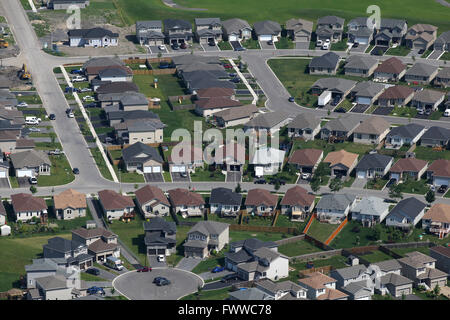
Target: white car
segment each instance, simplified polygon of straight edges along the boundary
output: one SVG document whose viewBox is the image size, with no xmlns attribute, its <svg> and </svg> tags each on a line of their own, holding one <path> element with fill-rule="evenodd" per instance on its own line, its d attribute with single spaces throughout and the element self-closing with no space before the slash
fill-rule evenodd
<svg viewBox="0 0 450 320">
<path fill-rule="evenodd" d="M 317 47 L 321 47 L 323 45 L 323 41 L 321 40 L 317 40 L 316 45 Z"/>
<path fill-rule="evenodd" d="M 302 179 L 305 180 L 309 179 L 311 175 L 310 173 L 302 173 L 301 176 Z"/>
<path fill-rule="evenodd" d="M 165 260 L 165 256 L 163 255 L 158 255 L 157 258 L 158 262 L 164 262 Z"/>
<path fill-rule="evenodd" d="M 90 88 L 83 88 L 79 90 L 81 91 L 79 92 L 89 92 L 93 90 Z"/>
<path fill-rule="evenodd" d="M 69 118 L 74 118 L 74 113 L 73 112 L 69 112 L 68 115 Z"/>
<path fill-rule="evenodd" d="M 322 50 L 328 50 L 330 48 L 330 44 L 329 43 L 325 43 L 324 45 L 323 43 Z"/>
<path fill-rule="evenodd" d="M 85 77 L 81 76 L 77 75 L 79 76 L 76 76 L 72 78 L 72 82 L 80 82 L 87 81 L 87 79 Z"/>
<path fill-rule="evenodd" d="M 166 50 L 166 46 L 164 45 L 160 45 L 158 46 L 159 50 Z"/>
<path fill-rule="evenodd" d="M 31 132 L 39 132 L 42 131 L 38 128 L 34 127 L 30 127 L 28 130 Z"/>
<path fill-rule="evenodd" d="M 15 106 L 17 107 L 28 107 L 28 104 L 25 102 L 20 102 L 20 103 Z"/>
<path fill-rule="evenodd" d="M 450 109 L 446 109 L 444 112 L 444 116 L 447 117 L 449 117 L 450 115 Z"/>
<path fill-rule="evenodd" d="M 87 102 L 88 101 L 95 101 L 94 97 L 90 96 L 85 96 L 84 98 L 83 96 L 83 101 Z"/>
</svg>

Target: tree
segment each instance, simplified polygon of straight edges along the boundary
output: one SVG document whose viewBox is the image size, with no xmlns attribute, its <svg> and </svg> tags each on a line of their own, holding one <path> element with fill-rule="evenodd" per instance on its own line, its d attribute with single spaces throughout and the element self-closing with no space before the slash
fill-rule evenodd
<svg viewBox="0 0 450 320">
<path fill-rule="evenodd" d="M 436 298 L 440 295 L 440 292 L 441 290 L 438 284 L 437 284 L 434 289 L 433 292 L 435 294 Z"/>
<path fill-rule="evenodd" d="M 336 192 L 337 192 L 343 188 L 343 184 L 342 180 L 338 177 L 335 177 L 330 183 L 329 187 L 331 191 Z"/>
<path fill-rule="evenodd" d="M 35 186 L 31 186 L 30 189 L 30 190 L 33 194 L 37 192 L 37 188 Z"/>
<path fill-rule="evenodd" d="M 403 196 L 400 185 L 392 184 L 389 188 L 389 197 L 392 198 L 398 198 L 403 199 Z"/>
<path fill-rule="evenodd" d="M 316 193 L 318 190 L 319 192 L 320 186 L 320 181 L 316 176 L 312 176 L 314 177 L 311 179 L 310 185 L 313 192 Z"/>
<path fill-rule="evenodd" d="M 238 183 L 235 189 L 236 194 L 237 193 L 241 193 L 242 191 L 240 183 Z"/>
<path fill-rule="evenodd" d="M 275 191 L 276 190 L 279 190 L 280 188 L 280 182 L 281 181 L 277 180 L 274 186 Z"/>
<path fill-rule="evenodd" d="M 435 193 L 430 189 L 426 194 L 425 198 L 428 203 L 430 204 L 435 201 Z"/>
</svg>

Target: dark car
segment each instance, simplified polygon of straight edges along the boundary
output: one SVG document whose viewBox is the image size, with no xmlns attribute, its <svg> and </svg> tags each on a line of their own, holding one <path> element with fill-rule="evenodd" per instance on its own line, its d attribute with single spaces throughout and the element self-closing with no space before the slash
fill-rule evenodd
<svg viewBox="0 0 450 320">
<path fill-rule="evenodd" d="M 445 193 L 448 187 L 447 185 L 441 185 L 438 190 L 437 192 L 440 193 Z"/>
<path fill-rule="evenodd" d="M 211 46 L 215 46 L 216 45 L 214 41 L 208 41 L 208 45 Z"/>
<path fill-rule="evenodd" d="M 396 179 L 393 178 L 389 180 L 385 187 L 388 188 L 392 185 L 396 183 Z"/>
<path fill-rule="evenodd" d="M 214 273 L 216 273 L 221 272 L 225 270 L 225 268 L 220 266 L 215 266 L 217 267 L 213 268 L 211 272 Z"/>
<path fill-rule="evenodd" d="M 220 281 L 223 283 L 227 283 L 233 281 L 239 280 L 239 278 L 237 274 L 235 273 L 233 274 L 229 274 L 223 277 Z"/>
<path fill-rule="evenodd" d="M 55 120 L 56 119 L 56 115 L 54 114 L 50 114 L 49 117 L 50 120 Z"/>
<path fill-rule="evenodd" d="M 343 108 L 342 107 L 338 108 L 334 111 L 340 113 L 344 113 L 347 111 Z"/>
<path fill-rule="evenodd" d="M 80 69 L 74 69 L 69 72 L 72 74 L 81 74 L 84 72 Z"/>
<path fill-rule="evenodd" d="M 137 272 L 151 272 L 152 270 L 152 268 L 150 267 L 144 267 L 139 269 L 138 268 Z"/>
<path fill-rule="evenodd" d="M 79 172 L 80 172 L 78 168 L 73 168 L 73 173 L 75 174 L 79 174 Z"/>
<path fill-rule="evenodd" d="M 253 182 L 256 184 L 266 184 L 267 183 L 265 179 L 260 179 Z"/>
<path fill-rule="evenodd" d="M 291 102 L 295 102 L 295 98 L 292 96 L 288 98 L 288 101 Z"/>
<path fill-rule="evenodd" d="M 355 48 L 357 48 L 359 45 L 359 43 L 357 42 L 355 42 L 352 47 Z"/>
<path fill-rule="evenodd" d="M 68 113 L 73 112 L 71 108 L 67 108 L 65 112 L 67 113 L 65 114 L 70 114 Z"/>
<path fill-rule="evenodd" d="M 425 115 L 430 115 L 431 113 L 431 109 L 426 109 L 425 111 Z"/>
<path fill-rule="evenodd" d="M 233 50 L 238 51 L 244 51 L 247 49 L 243 47 L 237 47 Z"/>
<path fill-rule="evenodd" d="M 175 50 L 179 50 L 179 45 L 177 43 L 173 43 L 172 45 L 172 49 Z"/>
<path fill-rule="evenodd" d="M 95 102 L 90 102 L 92 103 L 85 104 L 84 107 L 87 108 L 92 108 L 97 107 L 97 103 Z"/>
<path fill-rule="evenodd" d="M 165 286 L 171 284 L 170 280 L 169 280 L 166 278 L 162 277 L 158 277 L 157 281 L 155 277 L 154 284 L 155 282 L 157 286 Z"/>
<path fill-rule="evenodd" d="M 105 295 L 105 292 L 103 288 L 94 286 L 87 289 L 87 291 L 88 294 L 98 294 Z"/>
<path fill-rule="evenodd" d="M 422 54 L 426 51 L 424 49 L 420 49 L 418 52 L 418 54 Z"/>
<path fill-rule="evenodd" d="M 273 41 L 272 40 L 268 40 L 270 41 L 267 41 L 268 46 L 269 45 L 273 45 Z"/>
<path fill-rule="evenodd" d="M 96 276 L 100 275 L 100 270 L 96 268 L 90 268 L 85 271 L 88 273 Z"/>
<path fill-rule="evenodd" d="M 184 43 L 181 43 L 180 48 L 182 49 L 186 49 L 187 47 L 186 43 L 182 42 Z"/>
<path fill-rule="evenodd" d="M 153 283 L 157 283 L 158 282 L 162 279 L 164 279 L 164 277 L 155 277 L 153 281 Z"/>
<path fill-rule="evenodd" d="M 240 81 L 241 81 L 239 77 L 234 77 L 236 78 L 231 79 L 231 82 L 236 83 L 240 83 Z"/>
</svg>

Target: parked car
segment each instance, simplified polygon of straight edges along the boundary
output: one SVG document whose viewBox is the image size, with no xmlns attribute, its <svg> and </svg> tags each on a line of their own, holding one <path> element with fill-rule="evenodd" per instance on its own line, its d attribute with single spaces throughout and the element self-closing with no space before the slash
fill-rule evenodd
<svg viewBox="0 0 450 320">
<path fill-rule="evenodd" d="M 64 154 L 64 151 L 63 151 L 59 149 L 54 149 L 56 150 L 51 150 L 47 153 L 50 155 L 59 155 Z"/>
<path fill-rule="evenodd" d="M 267 42 L 268 45 L 273 45 L 273 43 L 274 45 L 273 40 L 270 40 L 268 41 Z"/>
<path fill-rule="evenodd" d="M 441 185 L 438 190 L 438 193 L 445 193 L 448 187 L 447 185 Z"/>
<path fill-rule="evenodd" d="M 222 66 L 226 69 L 231 69 L 234 67 L 230 64 L 226 63 Z"/>
<path fill-rule="evenodd" d="M 216 45 L 215 41 L 209 41 L 208 44 L 210 46 L 215 46 Z"/>
<path fill-rule="evenodd" d="M 450 115 L 450 109 L 447 109 L 445 110 L 443 115 L 446 117 L 449 117 Z"/>
<path fill-rule="evenodd" d="M 308 179 L 312 176 L 311 175 L 310 173 L 302 173 L 301 175 L 301 179 L 307 180 Z"/>
<path fill-rule="evenodd" d="M 168 69 L 169 67 L 169 63 L 164 61 L 162 61 L 161 63 L 160 61 L 159 68 L 160 69 Z"/>
<path fill-rule="evenodd" d="M 233 274 L 229 274 L 223 277 L 220 281 L 223 283 L 227 283 L 233 281 L 239 280 L 239 278 L 237 274 L 235 273 Z"/>
<path fill-rule="evenodd" d="M 187 178 L 188 176 L 186 172 L 180 172 L 180 176 L 184 178 Z"/>
<path fill-rule="evenodd" d="M 229 77 L 232 78 L 239 76 L 236 74 L 238 73 L 229 73 Z"/>
<path fill-rule="evenodd" d="M 38 128 L 34 127 L 31 127 L 27 129 L 31 132 L 38 132 L 42 131 Z"/>
<path fill-rule="evenodd" d="M 84 107 L 87 108 L 92 108 L 97 107 L 97 103 L 95 102 L 90 102 L 92 103 L 85 104 Z"/>
<path fill-rule="evenodd" d="M 87 273 L 98 276 L 100 274 L 100 270 L 96 268 L 90 268 L 86 270 L 86 274 Z"/>
<path fill-rule="evenodd" d="M 159 50 L 165 51 L 166 50 L 166 46 L 164 45 L 160 45 L 158 46 Z"/>
<path fill-rule="evenodd" d="M 423 115 L 425 113 L 424 109 L 417 109 L 417 114 L 419 115 Z"/>
<path fill-rule="evenodd" d="M 103 288 L 95 286 L 94 286 L 92 287 L 91 287 L 87 289 L 87 293 L 91 295 L 94 294 L 98 294 L 105 295 L 105 292 Z"/>
<path fill-rule="evenodd" d="M 18 107 L 28 107 L 28 104 L 27 103 L 22 101 L 22 102 L 19 103 L 15 106 Z"/>
<path fill-rule="evenodd" d="M 239 77 L 234 77 L 236 78 L 231 79 L 231 82 L 236 83 L 240 83 L 240 81 L 241 81 Z"/>
<path fill-rule="evenodd" d="M 166 279 L 163 277 L 155 277 L 153 281 L 153 283 L 157 283 L 158 282 L 162 279 Z"/>
<path fill-rule="evenodd" d="M 179 45 L 177 43 L 173 43 L 172 45 L 172 49 L 175 50 L 179 50 Z"/>
<path fill-rule="evenodd" d="M 164 262 L 165 260 L 165 256 L 161 254 L 157 256 L 157 261 L 160 262 Z"/>
<path fill-rule="evenodd" d="M 152 270 L 152 268 L 150 267 L 144 267 L 136 270 L 138 271 L 136 272 L 151 272 Z"/>
<path fill-rule="evenodd" d="M 239 46 L 241 47 L 237 47 L 233 50 L 238 51 L 244 51 L 247 49 L 245 47 Z"/>
<path fill-rule="evenodd" d="M 83 101 L 87 102 L 88 101 L 95 101 L 94 97 L 90 96 L 85 96 L 84 98 L 83 96 Z"/>
<path fill-rule="evenodd" d="M 74 82 L 82 82 L 87 81 L 87 78 L 83 76 L 79 75 L 78 75 L 74 77 L 73 77 L 71 81 Z"/>
<path fill-rule="evenodd" d="M 70 71 L 70 74 L 82 74 L 83 72 L 81 68 L 79 69 L 74 69 Z"/>
<path fill-rule="evenodd" d="M 420 49 L 418 52 L 418 54 L 422 54 L 426 51 L 424 49 Z"/>
<path fill-rule="evenodd" d="M 211 272 L 213 273 L 217 273 L 221 272 L 225 270 L 225 268 L 220 266 L 215 266 L 217 267 L 213 268 Z"/>
<path fill-rule="evenodd" d="M 432 111 L 431 109 L 426 109 L 425 111 L 425 115 L 430 115 Z"/>
<path fill-rule="evenodd" d="M 393 178 L 389 180 L 385 187 L 385 188 L 389 188 L 391 185 L 396 184 L 396 179 Z"/>
<path fill-rule="evenodd" d="M 33 185 L 37 184 L 38 182 L 37 178 L 33 177 L 30 177 L 29 179 L 29 183 Z"/>
<path fill-rule="evenodd" d="M 168 278 L 161 277 L 156 283 L 157 286 L 164 286 L 169 285 L 171 284 L 170 280 L 166 279 Z"/>
<path fill-rule="evenodd" d="M 74 118 L 74 114 L 72 111 L 67 114 L 69 118 Z"/>
<path fill-rule="evenodd" d="M 317 40 L 316 45 L 316 47 L 322 47 L 323 43 L 323 41 L 321 40 Z"/>
<path fill-rule="evenodd" d="M 354 42 L 352 46 L 352 48 L 356 48 L 360 45 L 359 44 L 358 42 Z"/>
<path fill-rule="evenodd" d="M 51 120 L 55 120 L 56 119 L 56 115 L 52 113 L 53 114 L 51 114 L 47 117 Z"/>
<path fill-rule="evenodd" d="M 79 92 L 83 93 L 84 92 L 91 92 L 92 90 L 92 89 L 87 87 L 85 88 L 81 88 L 80 87 Z"/>
<path fill-rule="evenodd" d="M 253 182 L 256 184 L 266 184 L 267 183 L 265 179 L 260 179 Z"/>
<path fill-rule="evenodd" d="M 346 110 L 342 107 L 338 108 L 334 111 L 336 112 L 341 113 L 346 113 Z"/>
<path fill-rule="evenodd" d="M 73 87 L 67 86 L 66 85 L 64 92 L 66 93 L 70 93 L 77 92 L 77 89 Z"/>
<path fill-rule="evenodd" d="M 295 98 L 292 96 L 288 98 L 288 101 L 291 102 L 295 102 Z"/>
<path fill-rule="evenodd" d="M 77 175 L 79 174 L 79 169 L 77 168 L 73 168 L 73 173 Z"/>
<path fill-rule="evenodd" d="M 186 49 L 187 47 L 186 43 L 182 42 L 184 43 L 181 43 L 180 48 L 182 49 Z"/>
</svg>

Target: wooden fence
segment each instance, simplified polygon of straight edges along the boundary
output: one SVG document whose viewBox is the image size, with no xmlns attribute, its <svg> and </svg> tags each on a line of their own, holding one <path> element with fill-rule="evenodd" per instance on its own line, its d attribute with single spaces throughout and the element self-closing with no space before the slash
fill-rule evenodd
<svg viewBox="0 0 450 320">
<path fill-rule="evenodd" d="M 289 257 L 289 261 L 293 261 L 298 262 L 308 261 L 320 259 L 325 259 L 340 255 L 342 255 L 342 253 L 343 249 L 338 249 L 334 250 L 322 251 L 313 253 L 305 254 L 297 256 Z"/>
<path fill-rule="evenodd" d="M 302 234 L 300 235 L 291 237 L 284 239 L 276 240 L 275 243 L 277 243 L 279 245 L 283 245 L 300 241 L 304 240 L 305 236 L 306 235 Z"/>
<path fill-rule="evenodd" d="M 175 74 L 177 69 L 171 68 L 168 69 L 160 69 L 142 70 L 132 70 L 134 76 L 135 75 L 164 75 Z"/>
<path fill-rule="evenodd" d="M 299 231 L 295 228 L 289 227 L 275 227 L 265 226 L 261 226 L 241 225 L 234 224 L 230 225 L 230 230 L 233 231 L 241 231 L 262 232 L 270 232 L 281 233 L 294 234 Z"/>
<path fill-rule="evenodd" d="M 314 267 L 312 268 L 299 271 L 299 277 L 302 278 L 303 278 L 313 273 L 318 272 L 325 274 L 328 274 L 330 271 L 335 269 L 334 267 L 330 265 L 330 266 L 317 267 L 317 268 Z"/>
</svg>

